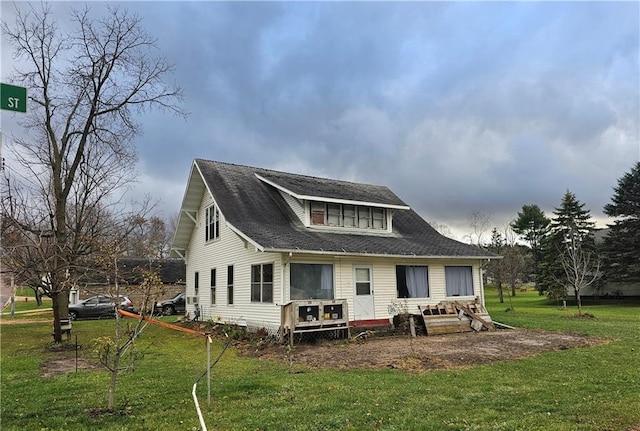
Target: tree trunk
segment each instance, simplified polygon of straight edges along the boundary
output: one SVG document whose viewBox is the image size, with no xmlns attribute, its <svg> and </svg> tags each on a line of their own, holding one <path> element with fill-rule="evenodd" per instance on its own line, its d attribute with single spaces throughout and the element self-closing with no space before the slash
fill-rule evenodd
<svg viewBox="0 0 640 431">
<path fill-rule="evenodd" d="M 578 307 L 578 315 L 582 315 L 581 306 L 581 298 L 579 292 L 579 290 L 575 289 L 574 291 L 575 295 L 576 303 Z"/>
<path fill-rule="evenodd" d="M 503 291 L 502 282 L 498 282 L 497 288 L 499 296 L 499 301 L 500 303 L 504 303 L 504 298 Z"/>
<path fill-rule="evenodd" d="M 35 299 L 36 297 L 36 302 L 38 306 L 42 306 L 42 295 L 39 287 L 37 287 L 34 289 Z"/>
<path fill-rule="evenodd" d="M 68 292 L 64 291 L 60 292 L 54 292 L 52 295 L 52 301 L 53 313 L 54 323 L 53 321 L 54 329 L 53 335 L 54 341 L 57 344 L 62 342 L 62 333 L 61 328 L 60 319 L 64 319 L 68 318 L 68 307 L 69 303 L 68 296 Z"/>
<path fill-rule="evenodd" d="M 116 384 L 119 364 L 117 363 L 119 362 L 116 358 L 114 370 L 111 371 L 109 388 L 108 397 L 108 411 L 113 412 L 115 408 L 115 404 Z"/>
<path fill-rule="evenodd" d="M 517 285 L 513 284 L 511 286 L 511 296 L 514 297 L 516 296 L 516 286 Z"/>
</svg>

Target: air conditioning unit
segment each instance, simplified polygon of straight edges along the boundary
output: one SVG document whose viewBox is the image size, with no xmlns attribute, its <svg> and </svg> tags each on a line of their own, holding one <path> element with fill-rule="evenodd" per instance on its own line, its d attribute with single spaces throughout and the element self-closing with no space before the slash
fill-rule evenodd
<svg viewBox="0 0 640 431">
<path fill-rule="evenodd" d="M 187 304 L 193 305 L 198 304 L 198 296 L 189 297 L 188 295 L 187 300 Z"/>
</svg>

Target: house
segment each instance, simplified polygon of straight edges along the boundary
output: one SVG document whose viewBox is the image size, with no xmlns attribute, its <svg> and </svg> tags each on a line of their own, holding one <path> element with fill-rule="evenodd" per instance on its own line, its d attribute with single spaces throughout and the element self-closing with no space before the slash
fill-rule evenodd
<svg viewBox="0 0 640 431">
<path fill-rule="evenodd" d="M 298 304 L 301 312 L 294 317 L 313 322 L 324 317 L 345 319 L 353 326 L 389 324 L 390 318 L 402 308 L 418 313 L 418 305 L 434 305 L 447 300 L 463 300 L 484 303 L 481 267 L 484 261 L 496 256 L 481 249 L 442 236 L 387 187 L 293 174 L 260 168 L 196 159 L 192 165 L 173 242 L 172 254 L 186 261 L 187 312 L 192 315 L 198 306 L 202 319 L 236 324 L 252 329 L 264 328 L 271 333 L 280 332 L 287 315 L 282 310 Z M 319 315 L 302 315 L 316 303 L 344 306 L 344 317 L 322 309 Z"/>
<path fill-rule="evenodd" d="M 610 298 L 614 299 L 631 298 L 636 298 L 640 297 L 640 281 L 627 281 L 617 282 L 607 281 L 605 273 L 605 278 L 598 280 L 594 283 L 580 290 L 580 296 L 584 298 Z M 610 234 L 610 228 L 597 229 L 592 233 L 597 247 L 603 247 L 605 239 Z M 567 296 L 572 297 L 574 293 L 570 285 L 567 289 Z"/>
</svg>

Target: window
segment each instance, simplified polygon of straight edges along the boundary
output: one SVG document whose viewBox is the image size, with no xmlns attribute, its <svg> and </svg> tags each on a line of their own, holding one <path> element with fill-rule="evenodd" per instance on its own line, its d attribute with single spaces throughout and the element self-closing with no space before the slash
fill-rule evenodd
<svg viewBox="0 0 640 431">
<path fill-rule="evenodd" d="M 371 208 L 367 207 L 358 207 L 358 227 L 367 229 L 371 227 Z"/>
<path fill-rule="evenodd" d="M 227 303 L 231 306 L 234 302 L 234 287 L 233 289 L 234 281 L 234 269 L 232 265 L 230 265 L 227 269 Z"/>
<path fill-rule="evenodd" d="M 210 278 L 211 304 L 214 305 L 216 304 L 216 270 L 214 267 L 211 271 Z"/>
<path fill-rule="evenodd" d="M 310 206 L 311 214 L 311 225 L 354 228 L 383 230 L 387 229 L 387 214 L 385 208 L 359 206 L 317 202 L 311 202 Z"/>
<path fill-rule="evenodd" d="M 386 217 L 385 210 L 382 208 L 372 208 L 373 228 L 376 229 L 386 229 Z"/>
<path fill-rule="evenodd" d="M 356 227 L 357 223 L 356 207 L 353 205 L 343 205 L 343 225 L 346 227 Z"/>
<path fill-rule="evenodd" d="M 206 224 L 205 231 L 205 240 L 208 241 L 213 240 L 219 238 L 219 220 L 220 218 L 219 211 L 216 205 L 212 205 L 207 207 L 205 217 Z"/>
<path fill-rule="evenodd" d="M 371 295 L 371 272 L 369 268 L 360 267 L 355 269 L 356 281 L 356 295 Z"/>
<path fill-rule="evenodd" d="M 198 297 L 199 293 L 199 272 L 195 272 L 194 277 L 194 288 L 195 296 Z"/>
<path fill-rule="evenodd" d="M 429 296 L 428 266 L 408 266 L 398 265 L 396 268 L 397 294 L 397 298 L 428 298 Z"/>
<path fill-rule="evenodd" d="M 341 210 L 341 205 L 337 204 L 327 204 L 327 224 L 330 226 L 343 226 Z"/>
<path fill-rule="evenodd" d="M 311 224 L 316 225 L 325 225 L 325 204 L 316 202 L 311 202 Z"/>
<path fill-rule="evenodd" d="M 445 272 L 446 294 L 448 296 L 473 296 L 473 285 L 472 266 L 445 266 Z"/>
<path fill-rule="evenodd" d="M 252 265 L 251 274 L 251 302 L 273 302 L 273 264 L 261 264 L 259 265 Z"/>
<path fill-rule="evenodd" d="M 290 300 L 321 299 L 334 299 L 333 272 L 333 265 L 327 264 L 312 264 L 292 263 L 290 266 Z"/>
</svg>

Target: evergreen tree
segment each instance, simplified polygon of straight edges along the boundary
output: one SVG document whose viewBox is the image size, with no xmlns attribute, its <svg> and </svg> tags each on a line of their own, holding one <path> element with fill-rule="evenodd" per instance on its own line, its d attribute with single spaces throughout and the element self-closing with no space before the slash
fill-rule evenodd
<svg viewBox="0 0 640 431">
<path fill-rule="evenodd" d="M 635 166 L 618 181 L 618 186 L 614 188 L 614 193 L 611 204 L 605 205 L 604 212 L 609 216 L 617 218 L 612 225 L 609 225 L 610 230 L 605 238 L 603 251 L 605 276 L 608 281 L 625 282 L 640 282 L 640 161 Z"/>
<path fill-rule="evenodd" d="M 533 267 L 530 271 L 537 277 L 539 274 L 539 267 L 538 269 L 539 256 L 542 242 L 548 232 L 550 220 L 539 207 L 538 205 L 533 204 L 531 205 L 523 205 L 521 212 L 518 212 L 517 217 L 510 225 L 514 232 L 521 236 L 524 240 L 528 242 L 530 247 L 533 259 Z"/>
<path fill-rule="evenodd" d="M 565 268 L 563 268 L 562 255 L 569 244 L 579 244 L 582 249 L 595 252 L 595 244 L 592 233 L 595 228 L 595 224 L 591 219 L 590 211 L 584 208 L 585 204 L 581 203 L 572 192 L 567 191 L 563 197 L 560 206 L 554 209 L 554 216 L 550 224 L 549 234 L 541 241 L 540 275 L 537 285 L 540 294 L 544 293 L 557 298 L 566 297 L 567 286 Z"/>
</svg>

